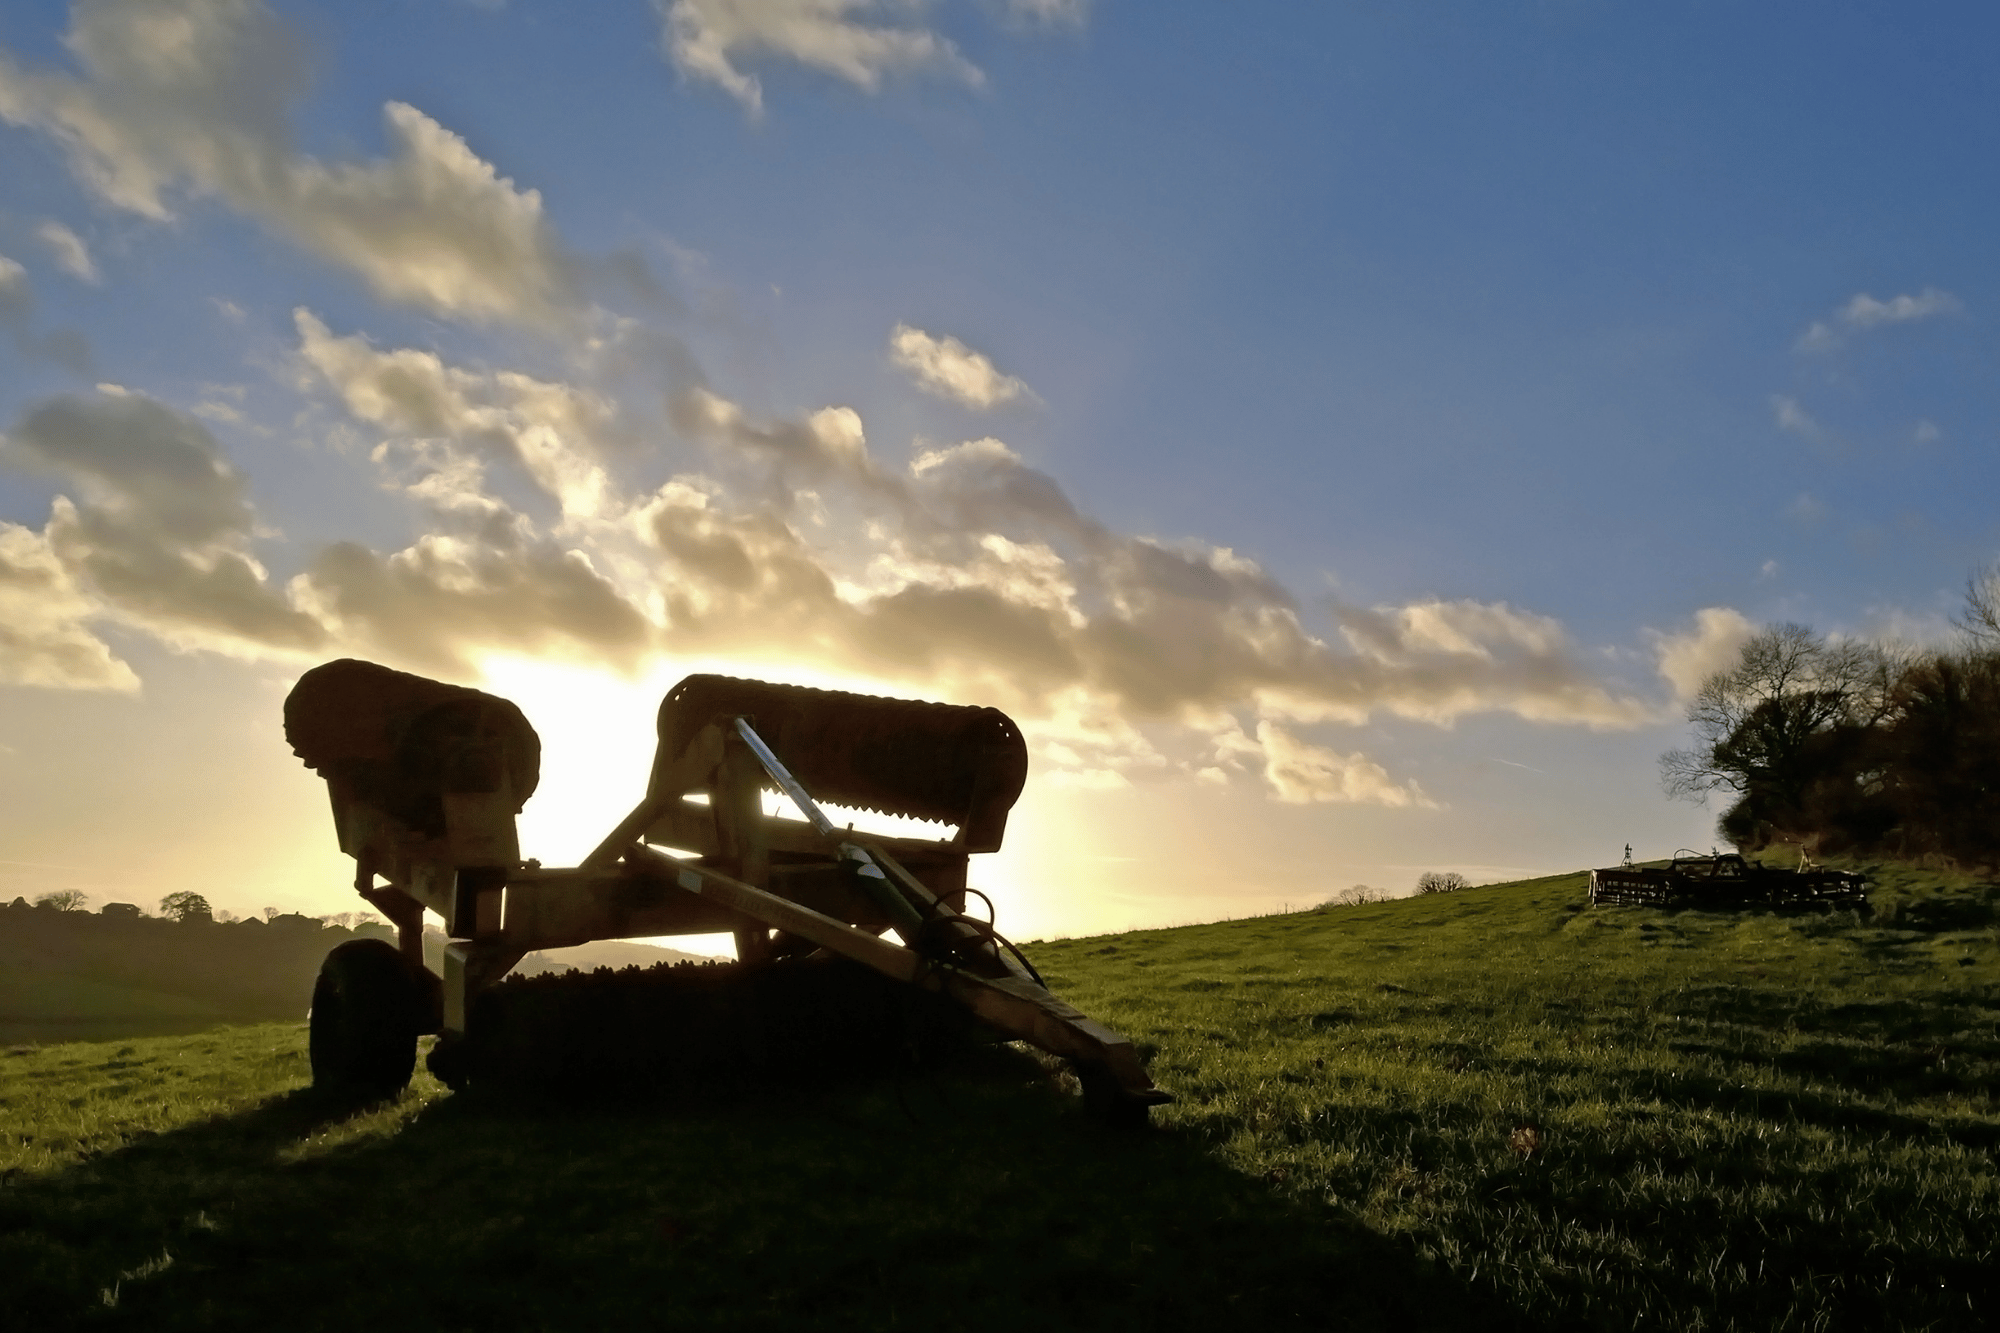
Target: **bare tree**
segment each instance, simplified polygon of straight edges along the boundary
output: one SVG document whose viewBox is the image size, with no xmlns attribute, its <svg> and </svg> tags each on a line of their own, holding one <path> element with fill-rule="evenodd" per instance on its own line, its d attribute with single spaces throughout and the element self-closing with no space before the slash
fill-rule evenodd
<svg viewBox="0 0 2000 1333">
<path fill-rule="evenodd" d="M 1323 903 L 1321 907 L 1344 906 L 1351 906 L 1386 900 L 1388 896 L 1385 892 L 1367 885 L 1358 883 L 1340 891 Z"/>
<path fill-rule="evenodd" d="M 2000 559 L 1972 573 L 1967 580 L 1965 609 L 1953 622 L 1983 648 L 2000 647 Z"/>
<path fill-rule="evenodd" d="M 1787 799 L 1802 779 L 1798 763 L 1811 738 L 1839 725 L 1869 726 L 1881 721 L 1890 709 L 1892 687 L 1910 655 L 1907 651 L 1858 640 L 1829 641 L 1804 625 L 1789 623 L 1766 626 L 1743 645 L 1736 666 L 1705 678 L 1687 708 L 1696 743 L 1661 755 L 1661 781 L 1670 797 L 1699 802 L 1716 789 L 1746 794 L 1759 787 Z"/>
<path fill-rule="evenodd" d="M 1420 894 L 1426 894 L 1456 892 L 1467 887 L 1469 883 L 1465 876 L 1457 872 L 1423 872 L 1417 881 L 1416 892 Z"/>
<path fill-rule="evenodd" d="M 36 907 L 47 907 L 66 912 L 83 910 L 88 902 L 88 895 L 81 891 L 74 889 L 54 891 L 40 895 L 33 901 Z"/>
</svg>

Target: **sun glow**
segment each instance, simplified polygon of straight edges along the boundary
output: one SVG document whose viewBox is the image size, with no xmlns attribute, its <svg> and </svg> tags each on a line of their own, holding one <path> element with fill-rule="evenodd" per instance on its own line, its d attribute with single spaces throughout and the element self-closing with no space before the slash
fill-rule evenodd
<svg viewBox="0 0 2000 1333">
<path fill-rule="evenodd" d="M 711 672 L 861 693 L 921 697 L 907 689 L 821 671 L 719 661 L 665 660 L 632 677 L 574 664 L 495 656 L 481 662 L 481 687 L 517 703 L 539 735 L 543 746 L 540 784 L 517 820 L 523 854 L 550 866 L 575 866 L 642 800 L 654 756 L 658 708 L 668 691 L 688 674 Z M 1029 890 L 1039 819 L 1028 809 L 1037 789 L 1033 781 L 1012 815 L 1002 851 L 973 858 L 969 880 L 995 900 L 1003 933 L 1045 933 L 1054 928 L 1054 894 Z M 895 836 L 943 839 L 955 834 L 952 827 L 828 805 L 824 811 L 835 824 Z M 789 799 L 767 793 L 765 810 L 781 818 L 800 818 Z M 707 953 L 727 952 L 726 936 L 702 937 L 683 946 Z"/>
</svg>

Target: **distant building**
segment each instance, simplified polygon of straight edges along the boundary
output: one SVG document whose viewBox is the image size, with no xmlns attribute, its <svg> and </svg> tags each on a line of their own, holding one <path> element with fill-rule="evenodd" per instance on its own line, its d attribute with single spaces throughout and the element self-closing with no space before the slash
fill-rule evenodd
<svg viewBox="0 0 2000 1333">
<path fill-rule="evenodd" d="M 107 903 L 99 910 L 102 916 L 119 919 L 139 919 L 145 914 L 138 905 L 127 903 Z"/>
</svg>

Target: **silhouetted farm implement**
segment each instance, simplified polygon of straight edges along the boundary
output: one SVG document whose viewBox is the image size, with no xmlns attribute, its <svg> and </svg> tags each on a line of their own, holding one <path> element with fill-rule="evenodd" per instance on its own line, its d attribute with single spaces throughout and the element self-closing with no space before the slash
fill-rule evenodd
<svg viewBox="0 0 2000 1333">
<path fill-rule="evenodd" d="M 1096 1112 L 1130 1122 L 1169 1097 L 1152 1084 L 1128 1041 L 1057 999 L 1014 946 L 966 910 L 968 857 L 997 849 L 1026 775 L 1026 746 L 1011 719 L 994 709 L 916 702 L 697 674 L 670 690 L 657 715 L 658 747 L 645 796 L 577 868 L 549 868 L 520 858 L 514 819 L 539 782 L 540 740 L 517 706 L 499 697 L 348 659 L 306 672 L 285 702 L 285 729 L 294 751 L 327 781 L 341 849 L 356 860 L 356 890 L 395 924 L 399 941 L 353 940 L 328 954 L 314 993 L 309 1038 L 314 1083 L 364 1092 L 393 1092 L 411 1077 L 419 1034 L 437 1033 L 428 1067 L 450 1087 L 532 1071 L 561 1080 L 614 1060 L 634 1072 L 714 1069 L 732 1062 L 781 1070 L 848 1047 L 893 1047 L 959 1018 L 1069 1060 Z M 736 964 L 502 980 L 528 952 L 606 939 L 731 932 Z M 889 837 L 834 826 L 817 802 L 957 826 L 950 839 Z M 423 966 L 424 909 L 438 913 L 449 937 L 441 977 Z M 765 791 L 787 795 L 804 821 L 767 814 Z"/>
<path fill-rule="evenodd" d="M 1857 906 L 1866 903 L 1865 877 L 1857 873 L 1812 867 L 1793 870 L 1760 865 L 1734 853 L 1704 855 L 1680 853 L 1666 866 L 1622 866 L 1590 871 L 1590 903 L 1641 904 L 1678 907 L 1739 908 L 1750 906 Z"/>
</svg>

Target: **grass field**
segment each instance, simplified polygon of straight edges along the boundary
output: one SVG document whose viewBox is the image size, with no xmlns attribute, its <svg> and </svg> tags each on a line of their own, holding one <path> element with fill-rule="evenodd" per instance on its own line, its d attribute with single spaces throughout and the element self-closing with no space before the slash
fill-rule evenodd
<svg viewBox="0 0 2000 1333">
<path fill-rule="evenodd" d="M 1030 947 L 1057 992 L 1142 1043 L 1157 1079 L 1178 1095 L 1148 1135 L 1117 1137 L 1085 1120 L 1046 1066 L 1008 1047 L 889 1082 L 715 1090 L 637 1105 L 583 1105 L 446 1094 L 423 1074 L 396 1103 L 352 1113 L 307 1093 L 302 1028 L 277 1024 L 185 1037 L 16 1049 L 0 1057 L 0 1322 L 142 1327 L 1235 1328 L 1978 1329 L 1999 1309 L 2000 887 L 1906 870 L 1885 870 L 1872 917 L 1585 908 L 1581 875 L 1363 906 Z"/>
</svg>

